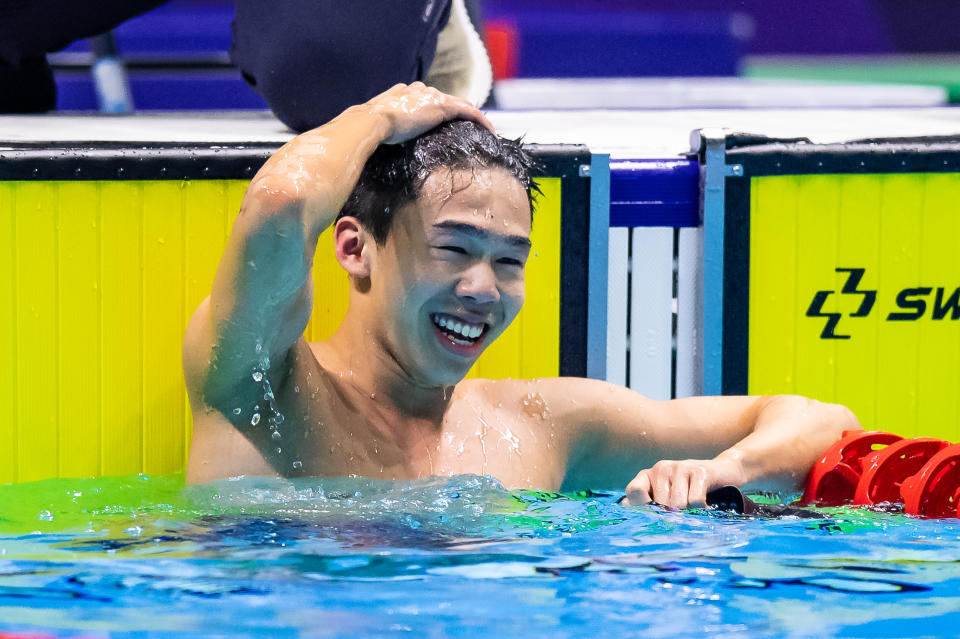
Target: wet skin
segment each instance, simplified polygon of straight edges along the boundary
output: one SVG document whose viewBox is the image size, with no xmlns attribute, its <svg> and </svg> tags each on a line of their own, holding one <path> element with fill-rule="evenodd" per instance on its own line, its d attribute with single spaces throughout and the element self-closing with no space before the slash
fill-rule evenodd
<svg viewBox="0 0 960 639">
<path fill-rule="evenodd" d="M 356 218 L 335 219 L 367 158 L 379 144 L 407 141 L 449 118 L 468 118 L 490 127 L 474 106 L 415 83 L 396 87 L 288 143 L 263 166 L 250 185 L 218 269 L 211 296 L 194 313 L 184 341 L 184 369 L 195 421 L 187 477 L 194 482 L 245 474 L 340 476 L 350 474 L 396 479 L 463 473 L 490 474 L 510 487 L 626 489 L 633 503 L 653 500 L 676 507 L 703 503 L 707 490 L 726 484 L 793 490 L 822 451 L 845 430 L 860 427 L 847 409 L 797 397 L 707 397 L 658 402 L 606 382 L 572 378 L 507 381 L 461 380 L 481 352 L 508 326 L 522 306 L 531 221 L 527 197 L 520 183 L 503 169 L 437 170 L 428 177 L 416 201 L 397 211 L 385 244 L 379 246 Z M 320 233 L 332 225 L 336 258 L 350 278 L 350 303 L 343 323 L 327 341 L 309 344 L 301 338 L 313 305 L 312 260 Z"/>
<path fill-rule="evenodd" d="M 283 420 L 280 439 L 267 438 L 265 424 L 254 427 L 241 422 L 239 429 L 253 448 L 248 454 L 279 474 L 333 476 L 351 474 L 394 479 L 458 473 L 492 474 L 509 485 L 558 487 L 566 466 L 567 442 L 560 438 L 534 382 L 460 381 L 486 346 L 499 336 L 519 312 L 524 298 L 523 268 L 528 256 L 531 216 L 524 189 L 507 171 L 440 171 L 427 179 L 421 200 L 398 211 L 385 246 L 379 246 L 349 221 L 341 224 L 337 235 L 338 258 L 352 271 L 350 310 L 338 332 L 327 341 L 315 343 L 298 342 L 293 351 L 286 380 L 272 386 Z M 457 344 L 433 320 L 438 316 L 484 327 L 473 343 Z M 239 464 L 231 474 L 251 471 Z"/>
<path fill-rule="evenodd" d="M 212 476 L 273 472 L 290 475 L 340 476 L 350 474 L 396 479 L 462 473 L 491 474 L 512 486 L 559 488 L 566 470 L 571 443 L 567 432 L 554 423 L 549 406 L 538 391 L 541 381 L 496 382 L 487 380 L 460 381 L 485 348 L 503 332 L 521 309 L 524 297 L 524 267 L 530 251 L 531 212 L 523 188 L 506 170 L 495 169 L 476 171 L 440 171 L 427 178 L 420 200 L 398 211 L 386 243 L 380 247 L 350 219 L 337 227 L 337 257 L 351 272 L 350 308 L 341 328 L 327 341 L 309 344 L 300 339 L 287 357 L 287 375 L 273 375 L 271 387 L 284 422 L 276 429 L 280 436 L 270 436 L 257 383 L 248 384 L 250 397 L 236 396 L 236 406 L 207 421 L 222 421 L 239 408 L 241 414 L 218 427 L 220 444 L 230 441 L 231 455 L 191 462 L 191 477 L 207 478 L 206 468 L 214 469 Z M 483 328 L 479 336 L 472 339 L 451 338 L 435 321 L 440 316 Z M 252 402 L 263 416 L 256 426 L 249 424 Z"/>
</svg>

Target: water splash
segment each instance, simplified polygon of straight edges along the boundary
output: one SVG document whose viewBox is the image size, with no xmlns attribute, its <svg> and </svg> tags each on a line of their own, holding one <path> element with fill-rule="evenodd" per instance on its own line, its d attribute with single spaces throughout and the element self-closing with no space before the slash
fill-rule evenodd
<svg viewBox="0 0 960 639">
<path fill-rule="evenodd" d="M 284 415 L 278 410 L 276 399 L 267 373 L 270 366 L 269 356 L 263 355 L 252 372 L 252 379 L 260 385 L 260 391 L 264 408 L 262 412 L 272 440 L 276 441 L 282 438 L 279 428 L 285 421 Z M 251 426 L 256 426 L 262 421 L 259 404 L 253 408 L 255 412 L 251 421 Z M 274 450 L 277 455 L 281 455 L 282 449 L 278 447 Z M 261 346 L 258 342 L 257 347 L 258 354 L 262 350 Z"/>
<path fill-rule="evenodd" d="M 758 519 L 699 511 L 673 512 L 651 506 L 624 509 L 615 502 L 620 493 L 582 492 L 564 495 L 536 490 L 507 491 L 493 478 L 465 476 L 394 482 L 354 477 L 327 479 L 238 478 L 185 488 L 181 475 L 169 477 L 133 476 L 92 480 L 56 480 L 1 487 L 0 549 L 3 553 L 1 618 L 6 627 L 60 636 L 65 630 L 100 635 L 150 633 L 209 636 L 229 623 L 232 636 L 253 638 L 270 634 L 316 635 L 316 618 L 336 619 L 337 629 L 352 636 L 410 634 L 399 624 L 430 636 L 448 636 L 467 626 L 478 636 L 506 635 L 503 618 L 520 634 L 533 624 L 557 637 L 588 637 L 599 626 L 612 636 L 871 636 L 891 622 L 902 628 L 923 619 L 926 637 L 955 637 L 956 592 L 960 585 L 960 522 L 915 520 L 894 514 L 827 508 L 828 520 Z M 423 614 L 436 603 L 444 604 L 441 614 Z M 270 614 L 249 614 L 253 604 Z M 37 519 L 46 510 L 54 519 Z"/>
</svg>

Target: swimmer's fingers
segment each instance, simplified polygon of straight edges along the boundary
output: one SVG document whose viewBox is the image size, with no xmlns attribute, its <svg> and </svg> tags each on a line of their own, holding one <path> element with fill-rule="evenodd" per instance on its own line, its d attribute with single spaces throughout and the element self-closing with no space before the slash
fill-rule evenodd
<svg viewBox="0 0 960 639">
<path fill-rule="evenodd" d="M 651 487 L 648 469 L 640 472 L 627 486 L 625 492 L 625 496 L 621 502 L 624 506 L 634 506 L 646 504 L 652 502 L 651 491 Z"/>
<path fill-rule="evenodd" d="M 686 498 L 688 491 L 687 483 L 682 468 L 678 467 L 678 462 L 670 460 L 664 460 L 657 463 L 651 468 L 643 470 L 631 481 L 626 490 L 628 503 L 634 505 L 652 502 L 673 508 L 686 506 Z"/>
<path fill-rule="evenodd" d="M 469 119 L 494 132 L 493 126 L 476 106 L 464 99 L 443 93 L 420 82 L 415 82 L 409 85 L 398 84 L 372 99 L 362 106 L 382 113 L 390 126 L 385 136 L 384 142 L 390 144 L 400 143 L 413 138 L 445 121 L 456 119 Z"/>
<path fill-rule="evenodd" d="M 419 81 L 413 83 L 408 86 L 424 89 L 432 94 L 444 97 L 448 114 L 443 121 L 455 119 L 466 119 L 471 120 L 484 127 L 496 134 L 495 128 L 478 106 L 463 98 L 449 94 L 443 93 L 434 87 L 430 87 Z"/>
<path fill-rule="evenodd" d="M 725 485 L 740 485 L 744 482 L 743 470 L 739 463 L 729 459 L 718 458 L 711 460 L 664 460 L 657 463 L 652 468 L 641 471 L 627 487 L 624 503 L 636 505 L 651 501 L 672 508 L 704 507 L 706 503 L 706 495 L 709 490 Z"/>
</svg>

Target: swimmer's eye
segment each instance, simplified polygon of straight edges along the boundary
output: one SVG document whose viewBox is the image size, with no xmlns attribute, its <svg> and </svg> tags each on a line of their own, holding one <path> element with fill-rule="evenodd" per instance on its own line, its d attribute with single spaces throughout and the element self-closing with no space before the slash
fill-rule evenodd
<svg viewBox="0 0 960 639">
<path fill-rule="evenodd" d="M 463 254 L 467 254 L 467 250 L 462 247 L 451 245 L 446 245 L 436 247 L 441 250 L 451 251 L 456 253 Z"/>
<path fill-rule="evenodd" d="M 499 263 L 505 265 L 523 267 L 523 262 L 517 259 L 511 258 L 502 258 L 496 261 Z"/>
</svg>

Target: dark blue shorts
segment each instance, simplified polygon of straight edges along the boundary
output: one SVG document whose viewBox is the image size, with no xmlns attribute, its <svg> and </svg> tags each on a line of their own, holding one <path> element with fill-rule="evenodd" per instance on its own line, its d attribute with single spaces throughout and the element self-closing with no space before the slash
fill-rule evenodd
<svg viewBox="0 0 960 639">
<path fill-rule="evenodd" d="M 433 59 L 438 33 L 448 19 L 452 0 L 237 0 L 231 57 L 249 83 L 266 101 L 278 118 L 294 130 L 303 131 L 325 123 L 348 107 L 365 101 L 397 83 L 408 83 L 423 79 Z"/>
</svg>

